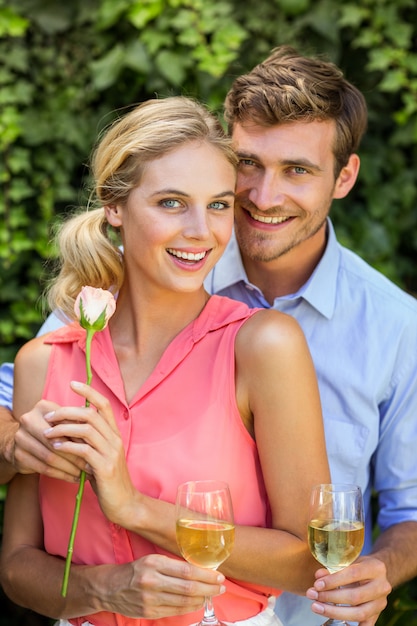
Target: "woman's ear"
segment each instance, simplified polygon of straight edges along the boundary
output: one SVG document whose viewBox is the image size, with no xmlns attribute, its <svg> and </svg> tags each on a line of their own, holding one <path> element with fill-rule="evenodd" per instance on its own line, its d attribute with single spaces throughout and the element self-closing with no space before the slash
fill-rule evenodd
<svg viewBox="0 0 417 626">
<path fill-rule="evenodd" d="M 356 182 L 360 166 L 360 160 L 358 155 L 354 153 L 350 155 L 347 165 L 343 167 L 336 181 L 333 198 L 337 199 L 344 198 L 351 190 Z"/>
<path fill-rule="evenodd" d="M 104 208 L 107 221 L 112 226 L 116 228 L 122 226 L 122 211 L 120 205 L 105 205 Z"/>
</svg>

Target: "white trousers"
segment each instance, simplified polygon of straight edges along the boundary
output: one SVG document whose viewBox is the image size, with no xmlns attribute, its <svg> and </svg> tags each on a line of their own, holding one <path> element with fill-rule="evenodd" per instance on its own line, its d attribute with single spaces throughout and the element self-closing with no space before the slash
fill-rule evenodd
<svg viewBox="0 0 417 626">
<path fill-rule="evenodd" d="M 282 623 L 274 612 L 275 598 L 271 597 L 268 601 L 268 607 L 263 611 L 257 615 L 248 619 L 236 622 L 224 622 L 229 626 L 283 626 Z M 67 620 L 61 620 L 54 625 L 57 626 L 72 626 Z M 93 626 L 88 622 L 83 622 L 82 626 Z"/>
</svg>

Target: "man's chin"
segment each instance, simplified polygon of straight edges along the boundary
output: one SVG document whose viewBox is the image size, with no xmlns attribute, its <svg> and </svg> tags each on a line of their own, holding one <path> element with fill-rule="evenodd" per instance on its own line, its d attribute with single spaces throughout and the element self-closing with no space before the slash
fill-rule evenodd
<svg viewBox="0 0 417 626">
<path fill-rule="evenodd" d="M 274 261 L 286 254 L 292 247 L 282 248 L 277 248 L 276 246 L 266 245 L 269 243 L 264 240 L 260 242 L 259 238 L 243 238 L 240 240 L 237 236 L 237 239 L 242 256 L 255 262 L 264 263 L 269 263 Z"/>
</svg>

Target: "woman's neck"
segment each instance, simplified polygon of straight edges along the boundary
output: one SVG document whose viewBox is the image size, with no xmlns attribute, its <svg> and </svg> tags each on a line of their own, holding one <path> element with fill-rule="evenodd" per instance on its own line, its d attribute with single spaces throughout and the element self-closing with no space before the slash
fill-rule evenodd
<svg viewBox="0 0 417 626">
<path fill-rule="evenodd" d="M 160 293 L 157 298 L 148 298 L 144 295 L 130 291 L 128 296 L 121 289 L 117 302 L 117 309 L 109 324 L 114 349 L 118 361 L 125 387 L 126 398 L 129 403 L 138 390 L 153 371 L 166 349 L 175 337 L 187 326 L 200 315 L 210 296 L 202 289 L 191 294 L 170 294 L 165 297 Z M 130 293 L 136 293 L 132 299 Z"/>
</svg>

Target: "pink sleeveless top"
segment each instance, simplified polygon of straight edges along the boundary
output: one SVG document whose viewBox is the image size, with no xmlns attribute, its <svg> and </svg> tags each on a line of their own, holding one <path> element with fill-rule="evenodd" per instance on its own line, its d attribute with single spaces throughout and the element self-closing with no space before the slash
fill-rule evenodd
<svg viewBox="0 0 417 626">
<path fill-rule="evenodd" d="M 264 527 L 269 525 L 269 508 L 256 446 L 243 424 L 236 405 L 234 344 L 237 331 L 255 311 L 245 305 L 223 297 L 212 296 L 199 317 L 186 327 L 170 344 L 153 372 L 128 405 L 125 399 L 123 384 L 108 328 L 94 336 L 92 347 L 93 386 L 110 400 L 123 441 L 130 474 L 136 488 L 149 496 L 174 503 L 178 484 L 189 480 L 216 479 L 227 481 L 230 485 L 236 524 Z M 95 495 L 88 482 L 85 487 L 72 562 L 81 564 L 126 563 L 151 553 L 167 553 L 138 535 L 108 521 L 101 511 Z M 69 380 L 85 380 L 85 330 L 73 324 L 51 334 L 45 341 L 53 345 L 43 397 L 63 405 L 80 405 L 80 398 L 69 389 Z M 40 499 L 44 525 L 45 547 L 47 552 L 65 558 L 74 508 L 77 485 L 40 476 Z M 227 592 L 214 600 L 218 618 L 231 622 L 255 616 L 266 607 L 268 595 L 278 595 L 278 590 L 227 579 Z M 96 626 L 186 626 L 201 619 L 201 612 L 157 620 L 133 619 L 105 612 L 69 620 L 78 626 L 87 620 Z"/>
</svg>

